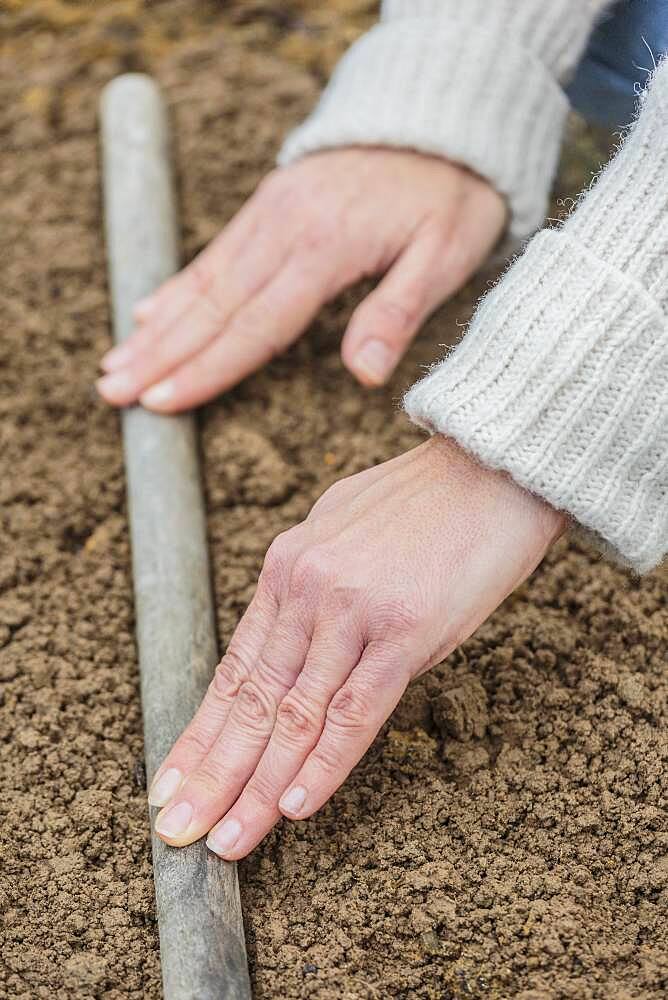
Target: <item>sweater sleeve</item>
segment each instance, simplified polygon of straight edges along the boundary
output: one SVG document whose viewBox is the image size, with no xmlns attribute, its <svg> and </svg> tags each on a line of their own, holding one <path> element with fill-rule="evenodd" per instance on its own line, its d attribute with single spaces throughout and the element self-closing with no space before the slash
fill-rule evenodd
<svg viewBox="0 0 668 1000">
<path fill-rule="evenodd" d="M 492 183 L 507 200 L 511 211 L 510 236 L 519 240 L 533 233 L 544 221 L 549 190 L 556 168 L 568 102 L 561 85 L 569 79 L 582 53 L 597 16 L 610 4 L 607 0 L 435 0 L 383 0 L 380 23 L 353 45 L 339 64 L 314 113 L 288 137 L 278 157 L 283 166 L 311 152 L 350 145 L 382 145 L 414 149 L 462 163 Z"/>
<path fill-rule="evenodd" d="M 405 408 L 415 423 L 453 438 L 486 465 L 507 471 L 517 482 L 575 518 L 607 550 L 641 573 L 660 563 L 668 548 L 668 59 L 659 67 L 641 101 L 639 116 L 616 155 L 563 226 L 539 233 L 497 286 L 482 301 L 461 344 L 406 395 Z"/>
</svg>

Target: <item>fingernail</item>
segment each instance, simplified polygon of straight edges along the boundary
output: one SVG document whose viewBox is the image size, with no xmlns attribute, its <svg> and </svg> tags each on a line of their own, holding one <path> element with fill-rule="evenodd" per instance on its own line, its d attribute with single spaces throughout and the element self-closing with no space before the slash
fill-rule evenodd
<svg viewBox="0 0 668 1000">
<path fill-rule="evenodd" d="M 149 408 L 155 406 L 159 407 L 170 400 L 174 392 L 174 386 L 173 381 L 168 379 L 155 385 L 150 388 L 140 396 L 140 402 L 145 406 Z"/>
<path fill-rule="evenodd" d="M 220 855 L 224 855 L 232 849 L 237 842 L 242 831 L 242 827 L 239 821 L 233 818 L 225 821 L 221 826 L 210 832 L 206 842 L 209 849 Z"/>
<path fill-rule="evenodd" d="M 158 816 L 155 823 L 155 830 L 160 834 L 172 838 L 176 838 L 182 836 L 187 830 L 190 824 L 193 814 L 193 808 L 189 802 L 180 802 Z"/>
<path fill-rule="evenodd" d="M 395 356 L 386 343 L 378 339 L 370 339 L 365 342 L 353 359 L 353 364 L 355 371 L 375 383 L 383 382 L 395 366 Z"/>
<path fill-rule="evenodd" d="M 107 372 L 111 372 L 123 366 L 132 357 L 132 352 L 127 345 L 122 344 L 113 348 L 103 355 L 100 361 L 100 365 L 103 370 Z"/>
<path fill-rule="evenodd" d="M 299 813 L 305 801 L 307 793 L 306 789 L 301 786 L 295 786 L 286 793 L 281 799 L 279 803 L 280 811 L 295 815 Z"/>
<path fill-rule="evenodd" d="M 177 768 L 169 768 L 154 781 L 149 791 L 148 800 L 149 804 L 153 806 L 163 807 L 169 802 L 179 787 L 183 779 L 183 775 Z"/>
<path fill-rule="evenodd" d="M 121 371 L 106 375 L 97 380 L 95 384 L 97 390 L 104 398 L 108 398 L 112 400 L 134 395 L 135 387 L 132 378 L 125 372 Z"/>
</svg>

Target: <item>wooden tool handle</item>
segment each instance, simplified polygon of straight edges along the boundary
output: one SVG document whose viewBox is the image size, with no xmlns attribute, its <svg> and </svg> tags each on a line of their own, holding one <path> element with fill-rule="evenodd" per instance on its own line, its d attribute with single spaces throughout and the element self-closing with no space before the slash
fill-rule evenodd
<svg viewBox="0 0 668 1000">
<path fill-rule="evenodd" d="M 205 520 L 193 416 L 157 416 L 135 406 L 122 414 L 132 552 L 147 775 L 149 780 L 201 701 L 217 659 Z M 131 332 L 133 305 L 175 271 L 178 265 L 177 220 L 170 166 L 167 117 L 160 91 L 151 77 L 129 73 L 108 84 L 101 100 L 105 219 L 115 341 L 120 342 Z M 153 859 L 165 1000 L 240 1000 L 251 997 L 236 867 L 209 853 L 203 841 L 182 849 L 171 848 L 153 834 Z"/>
</svg>

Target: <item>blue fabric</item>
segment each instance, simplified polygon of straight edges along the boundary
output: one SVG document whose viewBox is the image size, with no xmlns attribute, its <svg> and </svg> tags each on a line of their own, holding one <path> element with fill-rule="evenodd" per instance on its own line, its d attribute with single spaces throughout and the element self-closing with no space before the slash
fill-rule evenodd
<svg viewBox="0 0 668 1000">
<path fill-rule="evenodd" d="M 572 82 L 566 89 L 573 106 L 589 121 L 612 128 L 624 128 L 634 119 L 638 93 L 644 88 L 655 61 L 668 54 L 668 0 L 621 0 L 610 11 L 592 35 L 589 46 Z"/>
</svg>

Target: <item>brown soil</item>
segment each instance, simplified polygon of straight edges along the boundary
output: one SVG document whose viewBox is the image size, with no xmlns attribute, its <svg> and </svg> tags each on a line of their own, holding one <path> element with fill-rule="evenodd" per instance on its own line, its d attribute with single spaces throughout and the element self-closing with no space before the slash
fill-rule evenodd
<svg viewBox="0 0 668 1000">
<path fill-rule="evenodd" d="M 120 69 L 149 66 L 167 88 L 175 122 L 186 255 L 191 256 L 229 218 L 269 164 L 283 131 L 305 111 L 336 54 L 374 8 L 370 2 L 298 3 L 229 2 L 223 12 L 203 2 L 75 4 L 13 0 L 0 17 L 0 127 L 3 224 L 0 230 L 0 407 L 2 548 L 0 552 L 0 857 L 0 998 L 159 998 L 159 967 L 151 875 L 122 462 L 117 418 L 96 399 L 91 386 L 109 328 L 101 227 L 95 113 L 100 86 Z M 465 646 L 413 688 L 349 782 L 315 819 L 278 828 L 239 870 L 256 997 L 317 998 L 661 998 L 668 994 L 667 611 L 662 573 L 636 581 L 572 541 L 556 548 L 539 572 Z M 470 311 L 480 287 L 470 289 L 432 323 L 387 391 L 368 396 L 343 371 L 336 353 L 340 332 L 354 296 L 327 309 L 310 336 L 284 359 L 204 411 L 203 434 L 219 628 L 224 643 L 248 601 L 265 548 L 275 533 L 297 521 L 330 481 L 402 451 L 419 439 L 394 406 L 401 389 Z M 596 159 L 591 140 L 582 135 L 562 174 L 561 194 L 574 193 Z"/>
</svg>

